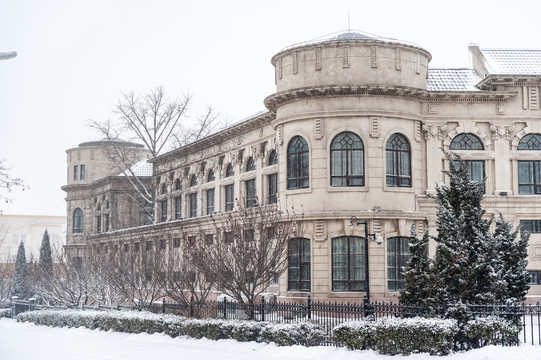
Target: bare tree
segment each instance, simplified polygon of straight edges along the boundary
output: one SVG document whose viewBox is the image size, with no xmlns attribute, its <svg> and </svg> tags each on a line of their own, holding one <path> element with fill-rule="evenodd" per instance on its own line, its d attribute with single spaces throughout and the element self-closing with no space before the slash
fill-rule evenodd
<svg viewBox="0 0 541 360">
<path fill-rule="evenodd" d="M 23 190 L 29 189 L 24 183 L 23 180 L 19 178 L 13 177 L 8 173 L 10 169 L 5 165 L 5 159 L 0 159 L 0 190 L 6 190 L 8 193 L 12 191 L 13 188 L 19 188 Z M 11 202 L 11 200 L 8 196 L 1 193 L 0 191 L 0 200 L 1 200 L 7 203 Z"/>
<path fill-rule="evenodd" d="M 136 203 L 140 205 L 150 218 L 154 219 L 152 212 L 154 202 L 152 185 L 136 173 L 134 165 L 139 158 L 137 149 L 127 146 L 122 146 L 121 138 L 143 144 L 146 149 L 150 152 L 150 156 L 155 157 L 168 150 L 200 139 L 225 126 L 227 122 L 222 123 L 219 116 L 212 107 L 208 107 L 203 115 L 197 117 L 195 124 L 184 124 L 188 121 L 187 112 L 191 99 L 191 95 L 187 93 L 180 97 L 174 98 L 167 97 L 163 87 L 155 87 L 147 95 L 141 96 L 131 92 L 123 94 L 116 105 L 114 111 L 118 116 L 116 123 L 109 120 L 101 122 L 90 120 L 86 123 L 110 142 L 112 150 L 110 159 L 117 167 L 118 173 L 123 173 L 137 194 L 136 196 L 126 192 Z"/>
<path fill-rule="evenodd" d="M 294 216 L 285 214 L 273 207 L 253 207 L 229 213 L 225 217 L 215 216 L 213 220 L 217 235 L 213 242 L 201 242 L 193 244 L 189 247 L 193 261 L 198 270 L 207 278 L 213 280 L 217 289 L 232 297 L 245 307 L 248 318 L 254 318 L 254 305 L 257 297 L 287 269 L 287 253 L 289 239 L 298 235 L 297 222 Z"/>
<path fill-rule="evenodd" d="M 10 292 L 14 268 L 14 264 L 7 261 L 0 263 L 0 303 L 8 302 L 10 298 Z"/>
<path fill-rule="evenodd" d="M 162 284 L 162 288 L 165 289 L 167 295 L 174 301 L 185 306 L 194 305 L 195 316 L 199 316 L 199 312 L 202 306 L 206 301 L 214 285 L 212 279 L 205 277 L 203 273 L 199 271 L 192 257 L 193 253 L 189 250 L 192 244 L 192 238 L 182 233 L 182 238 L 178 237 L 173 239 L 173 248 L 169 250 L 167 267 L 168 271 L 167 276 Z"/>
<path fill-rule="evenodd" d="M 102 262 L 110 264 L 110 273 L 109 280 L 119 293 L 123 302 L 131 304 L 140 307 L 147 307 L 151 305 L 156 301 L 164 296 L 162 285 L 166 276 L 166 258 L 165 253 L 158 249 L 155 243 L 149 240 L 140 245 L 138 242 L 133 243 L 126 249 L 115 251 L 107 260 L 103 259 Z"/>
</svg>

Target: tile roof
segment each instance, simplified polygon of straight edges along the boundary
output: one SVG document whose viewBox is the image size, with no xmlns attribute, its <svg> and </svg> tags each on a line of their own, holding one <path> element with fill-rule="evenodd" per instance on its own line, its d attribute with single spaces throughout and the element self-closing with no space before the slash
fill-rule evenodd
<svg viewBox="0 0 541 360">
<path fill-rule="evenodd" d="M 507 49 L 480 49 L 482 54 L 484 57 L 488 70 L 492 74 L 507 74 L 511 75 L 515 74 L 526 75 L 541 75 L 541 50 L 529 50 Z"/>
<path fill-rule="evenodd" d="M 428 78 L 428 90 L 431 91 L 480 91 L 475 85 L 481 81 L 481 78 L 477 75 L 473 69 L 460 68 L 462 69 L 429 69 Z"/>
<path fill-rule="evenodd" d="M 153 174 L 153 164 L 144 159 L 136 163 L 131 167 L 131 171 L 133 172 L 134 176 L 139 177 L 152 176 Z M 117 175 L 118 176 L 125 176 L 124 172 Z M 129 170 L 125 172 L 129 174 Z"/>
</svg>

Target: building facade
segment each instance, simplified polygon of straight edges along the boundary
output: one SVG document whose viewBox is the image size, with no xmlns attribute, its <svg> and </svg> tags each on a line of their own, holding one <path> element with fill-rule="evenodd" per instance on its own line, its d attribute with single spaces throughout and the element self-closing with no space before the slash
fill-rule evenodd
<svg viewBox="0 0 541 360">
<path fill-rule="evenodd" d="M 196 142 L 149 160 L 153 167 L 152 184 L 155 194 L 155 225 L 136 227 L 136 222 L 122 222 L 107 231 L 86 224 L 96 222 L 97 202 L 116 190 L 113 182 L 105 191 L 103 179 L 93 178 L 84 188 L 70 182 L 71 172 L 66 187 L 68 207 L 68 246 L 95 244 L 124 244 L 142 241 L 158 241 L 172 247 L 179 222 L 185 229 L 212 234 L 210 215 L 234 211 L 237 207 L 271 206 L 304 214 L 299 224 L 303 235 L 291 240 L 289 269 L 267 290 L 283 297 L 305 297 L 354 301 L 363 297 L 367 289 L 367 273 L 371 300 L 395 298 L 403 284 L 402 268 L 409 258 L 408 243 L 412 224 L 421 234 L 427 227 L 435 232 L 435 202 L 429 198 L 438 182 L 447 181 L 441 171 L 448 167 L 442 150 L 459 153 L 468 163 L 472 179 L 485 182 L 487 217 L 499 213 L 516 226 L 521 224 L 531 231 L 528 266 L 534 283 L 541 282 L 541 118 L 539 99 L 541 81 L 541 50 L 492 50 L 470 45 L 473 69 L 429 69 L 430 53 L 416 44 L 350 31 L 286 48 L 271 58 L 275 73 L 276 93 L 263 100 L 268 110 Z M 133 217 L 129 204 L 118 204 L 110 210 L 111 217 Z M 81 234 L 76 233 L 77 208 L 84 210 L 85 231 Z M 533 284 L 528 296 L 541 296 L 541 287 Z"/>
</svg>

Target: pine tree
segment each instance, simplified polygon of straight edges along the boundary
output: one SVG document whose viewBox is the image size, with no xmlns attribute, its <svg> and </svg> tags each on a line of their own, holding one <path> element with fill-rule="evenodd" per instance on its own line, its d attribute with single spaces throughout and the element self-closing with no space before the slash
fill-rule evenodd
<svg viewBox="0 0 541 360">
<path fill-rule="evenodd" d="M 28 299 L 31 295 L 31 291 L 29 287 L 27 275 L 27 267 L 25 251 L 24 245 L 22 241 L 21 241 L 18 249 L 12 281 L 11 296 L 16 296 L 22 299 Z"/>
<path fill-rule="evenodd" d="M 52 275 L 53 267 L 52 254 L 48 232 L 46 229 L 44 232 L 40 249 L 39 266 L 39 270 L 41 275 L 46 277 L 50 277 Z"/>
<path fill-rule="evenodd" d="M 491 302 L 491 292 L 494 279 L 494 272 L 489 254 L 490 248 L 487 243 L 487 239 L 491 238 L 489 221 L 482 218 L 486 211 L 481 206 L 481 201 L 484 195 L 484 184 L 470 180 L 466 163 L 457 156 L 446 154 L 451 169 L 445 173 L 450 177 L 450 186 L 443 185 L 437 186 L 435 199 L 437 204 L 437 223 L 438 232 L 434 271 L 435 279 L 435 284 L 437 288 L 436 301 L 441 302 L 445 296 L 452 301 L 460 301 L 468 303 Z"/>
<path fill-rule="evenodd" d="M 510 302 L 515 303 L 523 301 L 529 288 L 530 274 L 526 271 L 527 259 L 526 261 L 528 243 L 530 234 L 524 231 L 520 231 L 520 239 L 516 240 L 519 230 L 518 228 L 513 230 L 511 224 L 505 221 L 501 213 L 499 219 L 495 219 L 496 227 L 494 234 L 494 244 L 500 261 L 499 276 L 499 280 L 495 287 L 496 300 L 501 303 L 506 303 Z"/>
<path fill-rule="evenodd" d="M 411 230 L 411 238 L 409 248 L 411 256 L 407 267 L 404 273 L 406 284 L 405 289 L 401 290 L 399 300 L 402 305 L 419 306 L 426 305 L 426 299 L 429 298 L 432 287 L 432 282 L 430 272 L 430 261 L 428 255 L 428 244 L 430 239 L 428 229 L 425 232 L 422 238 L 418 238 L 413 224 Z"/>
</svg>

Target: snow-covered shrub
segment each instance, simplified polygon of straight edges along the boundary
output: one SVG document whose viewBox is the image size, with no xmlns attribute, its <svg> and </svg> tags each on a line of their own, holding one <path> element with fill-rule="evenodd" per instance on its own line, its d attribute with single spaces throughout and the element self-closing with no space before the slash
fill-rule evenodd
<svg viewBox="0 0 541 360">
<path fill-rule="evenodd" d="M 168 314 L 164 315 L 145 312 L 118 311 L 70 310 L 42 310 L 22 313 L 17 316 L 17 321 L 27 322 L 56 327 L 85 327 L 91 329 L 110 330 L 129 333 L 164 333 L 172 337 L 185 336 L 215 340 L 224 339 L 233 339 L 239 341 L 275 342 L 279 345 L 287 345 L 298 344 L 308 346 L 320 344 L 325 340 L 325 333 L 321 326 L 309 323 L 289 324 L 276 324 L 252 321 L 234 321 L 215 319 L 188 319 L 180 316 Z"/>
<path fill-rule="evenodd" d="M 489 345 L 506 345 L 504 346 L 518 345 L 518 334 L 520 331 L 520 327 L 511 321 L 495 316 L 491 316 L 483 318 L 476 318 L 467 322 L 464 327 L 463 330 L 466 337 L 467 344 L 457 344 L 457 348 L 461 345 L 466 345 L 466 348 L 478 348 Z"/>
<path fill-rule="evenodd" d="M 336 343 L 344 345 L 350 349 L 373 349 L 383 354 L 392 355 L 400 354 L 407 355 L 413 353 L 428 353 L 432 355 L 448 355 L 453 348 L 454 337 L 458 330 L 457 322 L 453 320 L 448 320 L 417 318 L 408 319 L 379 319 L 375 321 L 364 321 L 346 322 L 336 327 L 333 331 Z"/>
<path fill-rule="evenodd" d="M 302 322 L 304 323 L 289 324 L 277 324 L 267 323 L 261 334 L 262 340 L 268 343 L 272 342 L 282 346 L 296 345 L 313 346 L 322 344 L 325 340 L 326 336 L 325 330 L 319 325 L 308 322 Z"/>
<path fill-rule="evenodd" d="M 2 308 L 4 309 L 0 309 L 0 318 L 11 318 L 12 314 L 11 308 Z"/>
</svg>

